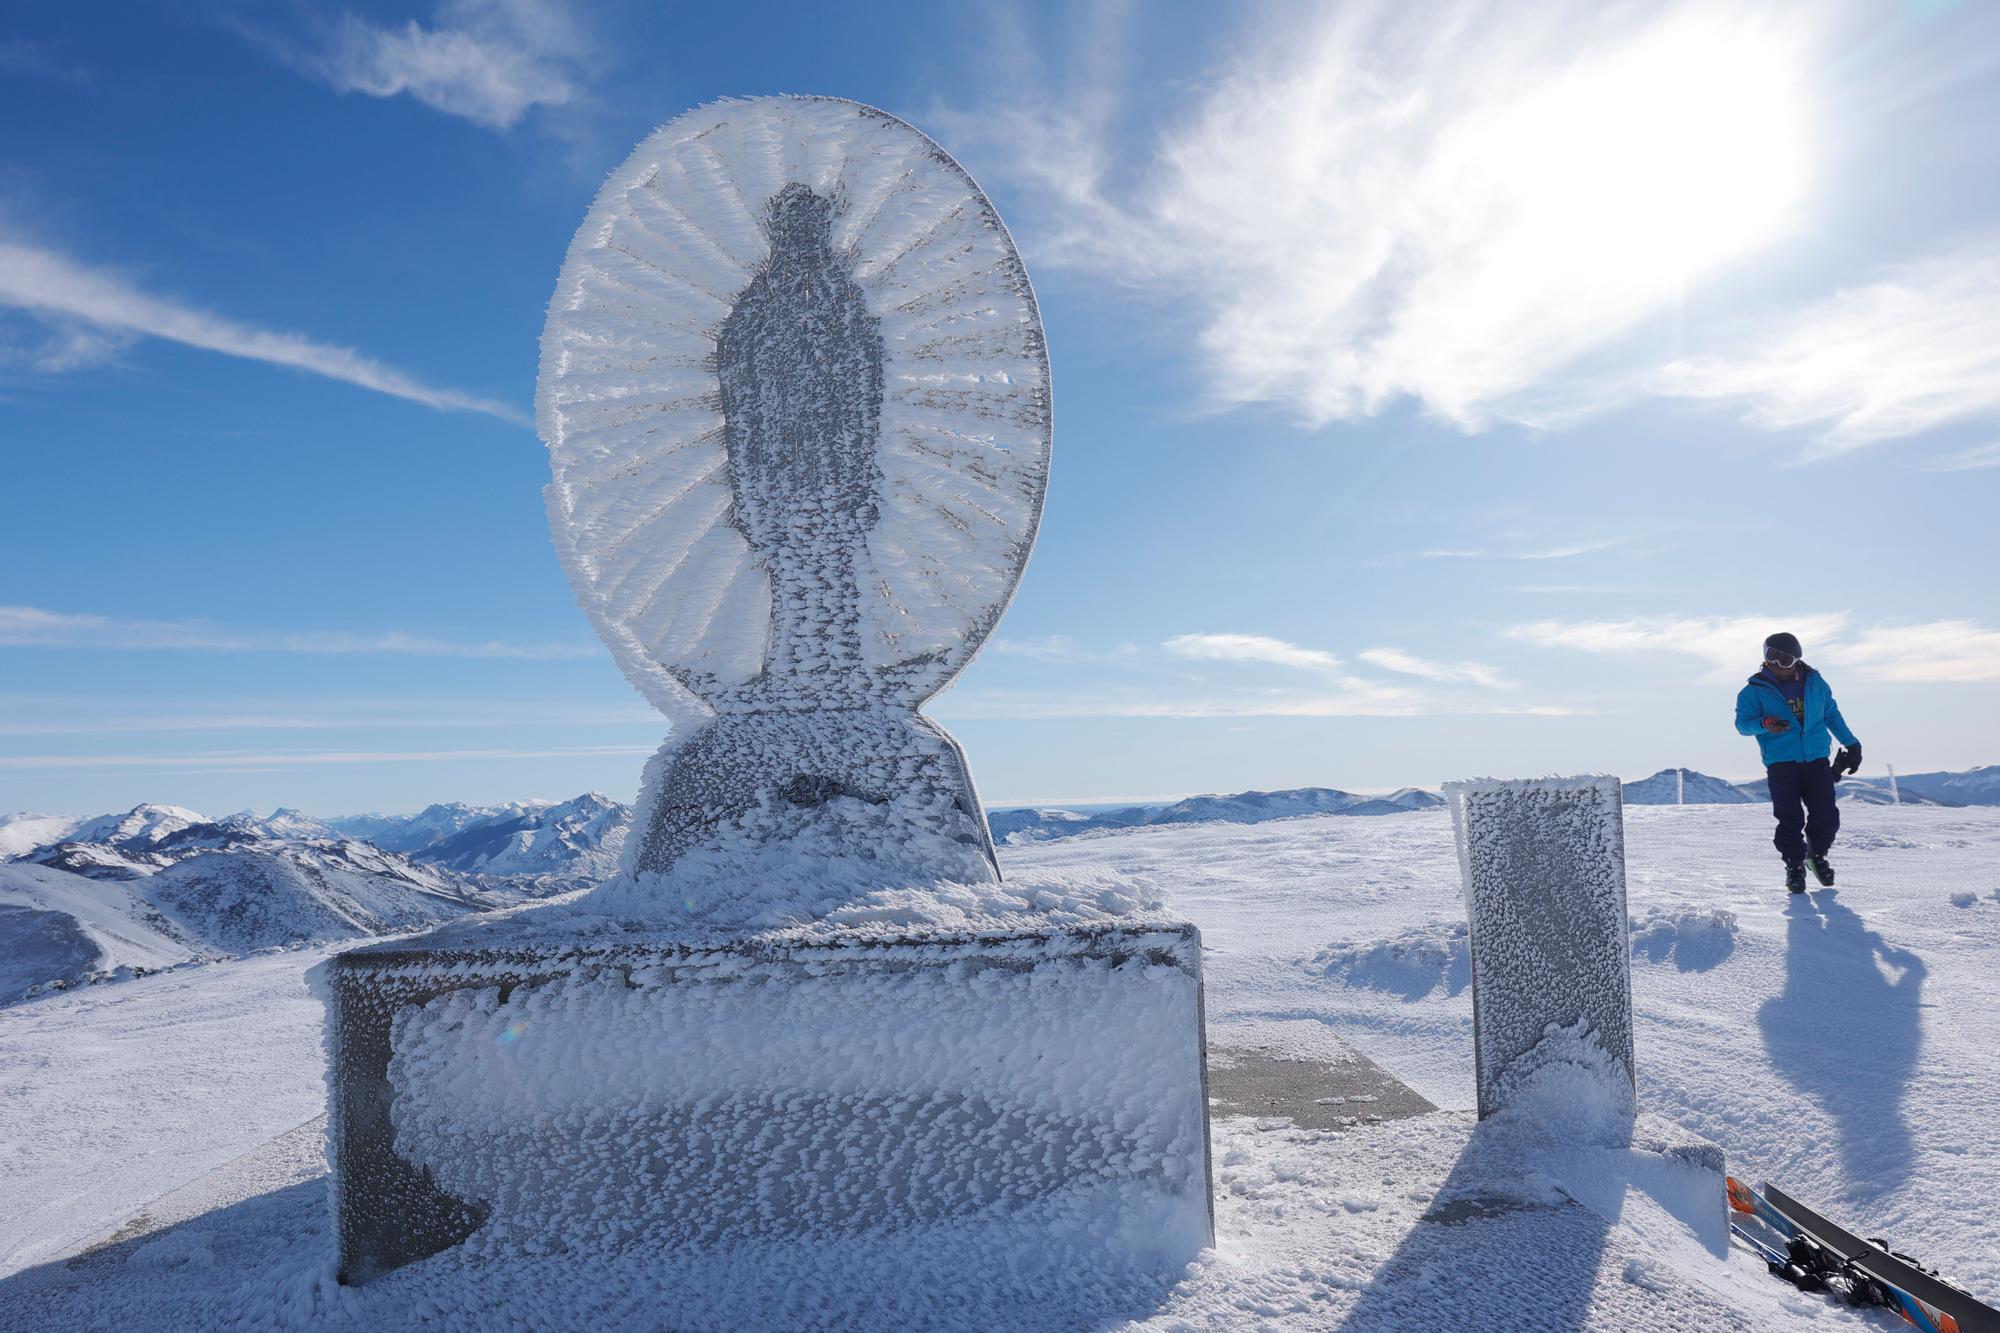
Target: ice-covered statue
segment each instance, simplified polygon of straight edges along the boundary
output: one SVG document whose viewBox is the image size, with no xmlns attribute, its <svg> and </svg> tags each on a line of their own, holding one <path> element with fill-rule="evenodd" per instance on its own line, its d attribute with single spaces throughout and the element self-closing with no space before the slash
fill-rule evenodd
<svg viewBox="0 0 2000 1333">
<path fill-rule="evenodd" d="M 1005 881 L 959 746 L 917 711 L 967 664 L 1015 591 L 1040 518 L 1050 453 L 1050 373 L 1038 312 L 1021 260 L 985 195 L 943 149 L 893 116 L 836 98 L 758 98 L 690 111 L 646 139 L 600 191 L 564 262 L 543 340 L 538 415 L 554 466 L 547 501 L 557 545 L 581 602 L 625 673 L 673 724 L 650 766 L 620 875 L 585 896 L 347 951 L 313 974 L 327 1005 L 337 1270 L 359 1284 L 420 1260 L 521 1265 L 539 1256 L 643 1256 L 626 1272 L 653 1294 L 709 1290 L 720 1274 L 832 1265 L 853 1326 L 899 1326 L 925 1317 L 890 1305 L 909 1256 L 966 1253 L 1035 1289 L 1120 1290 L 1116 1272 L 1170 1273 L 1211 1238 L 1199 934 L 1146 885 L 1107 868 L 1028 872 Z M 765 1310 L 739 1322 L 791 1326 L 801 1319 Z"/>
<path fill-rule="evenodd" d="M 925 136 L 887 114 L 836 98 L 776 98 L 705 106 L 650 136 L 603 188 L 568 253 L 544 333 L 538 417 L 554 463 L 547 503 L 558 546 L 581 602 L 627 676 L 674 724 L 649 769 L 622 880 L 606 890 L 630 910 L 654 901 L 724 923 L 760 919 L 755 903 L 732 912 L 732 893 L 804 867 L 820 882 L 979 881 L 998 876 L 987 825 L 959 746 L 916 710 L 954 678 L 990 632 L 1017 585 L 1038 525 L 1051 448 L 1049 369 L 1039 315 L 1025 269 L 992 205 L 963 169 Z"/>
</svg>

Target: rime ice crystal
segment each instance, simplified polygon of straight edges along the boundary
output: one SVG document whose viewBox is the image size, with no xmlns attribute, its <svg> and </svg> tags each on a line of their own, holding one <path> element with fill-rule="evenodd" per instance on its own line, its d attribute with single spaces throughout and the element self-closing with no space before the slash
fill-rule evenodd
<svg viewBox="0 0 2000 1333">
<path fill-rule="evenodd" d="M 1446 786 L 1456 830 L 1470 927 L 1478 1106 L 1482 1118 L 1507 1108 L 1536 1082 L 1541 1066 L 1570 1048 L 1595 1050 L 1602 1056 L 1588 1061 L 1613 1085 L 1606 1093 L 1627 1107 L 1634 1106 L 1632 1023 L 1621 789 L 1616 777 L 1584 777 L 1531 780 L 1459 782 Z"/>
<path fill-rule="evenodd" d="M 1206 1113 L 1200 1044 L 1199 941 L 1190 926 L 1143 924 L 1043 933 L 914 932 L 899 939 L 826 931 L 704 949 L 620 930 L 581 936 L 559 951 L 500 924 L 411 947 L 398 942 L 343 954 L 318 982 L 346 1026 L 330 1131 L 343 1166 L 337 1212 L 343 1271 L 358 1281 L 483 1231 L 482 1245 L 617 1250 L 633 1245 L 707 1246 L 798 1237 L 825 1238 L 932 1224 L 1000 1224 L 1029 1204 L 1103 1245 L 1183 1260 L 1208 1241 Z"/>
<path fill-rule="evenodd" d="M 648 137 L 604 186 L 565 259 L 544 337 L 538 415 L 555 474 L 546 494 L 552 529 L 578 598 L 628 677 L 675 725 L 647 776 L 623 875 L 670 916 L 703 891 L 685 877 L 658 884 L 684 856 L 763 846 L 825 826 L 843 831 L 842 859 L 862 852 L 907 878 L 998 876 L 989 832 L 959 746 L 916 710 L 955 676 L 990 632 L 1018 582 L 1039 522 L 1052 438 L 1049 371 L 1040 318 L 1025 269 L 993 207 L 968 175 L 932 141 L 894 117 L 838 98 L 762 98 L 700 107 Z M 941 867 L 927 845 L 943 839 L 964 849 Z"/>
<path fill-rule="evenodd" d="M 341 1274 L 356 1282 L 469 1241 L 476 1258 L 671 1247 L 722 1254 L 796 1242 L 852 1245 L 919 1228 L 953 1229 L 1010 1263 L 1053 1239 L 1084 1266 L 1171 1271 L 1212 1237 L 1199 936 L 1144 885 L 1114 874 L 1003 885 L 984 815 L 958 744 L 918 711 L 976 652 L 1014 592 L 1038 525 L 1050 451 L 1049 367 L 1027 273 L 989 201 L 950 156 L 902 121 L 837 98 L 766 98 L 701 107 L 650 136 L 604 186 L 572 245 L 549 310 L 537 404 L 554 474 L 545 496 L 558 549 L 582 605 L 624 672 L 674 725 L 648 769 L 619 874 L 579 900 L 341 955 L 315 974 L 328 1010 L 333 1192 Z"/>
</svg>

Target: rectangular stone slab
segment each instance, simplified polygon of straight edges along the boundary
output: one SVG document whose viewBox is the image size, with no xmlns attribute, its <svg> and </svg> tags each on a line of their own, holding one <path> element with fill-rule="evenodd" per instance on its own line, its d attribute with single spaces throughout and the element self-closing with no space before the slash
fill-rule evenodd
<svg viewBox="0 0 2000 1333">
<path fill-rule="evenodd" d="M 1199 934 L 1186 924 L 969 934 L 865 935 L 692 944 L 643 934 L 596 934 L 567 942 L 501 924 L 350 950 L 314 970 L 327 1009 L 331 1062 L 329 1138 L 341 1280 L 358 1283 L 466 1241 L 485 1248 L 699 1246 L 1004 1218 L 1028 1209 L 1080 1243 L 1157 1246 L 1168 1263 L 1213 1242 Z"/>
<path fill-rule="evenodd" d="M 1622 817 L 1622 788 L 1615 776 L 1457 782 L 1446 786 L 1457 835 L 1470 929 L 1478 1111 L 1481 1119 L 1503 1108 L 1544 1042 L 1595 1046 L 1615 1066 L 1610 1072 L 1630 1090 L 1633 1085 L 1632 1010 Z"/>
</svg>

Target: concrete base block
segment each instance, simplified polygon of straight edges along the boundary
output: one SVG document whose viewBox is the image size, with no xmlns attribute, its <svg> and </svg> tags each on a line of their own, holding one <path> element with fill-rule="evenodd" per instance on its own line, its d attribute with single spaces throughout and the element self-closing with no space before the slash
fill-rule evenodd
<svg viewBox="0 0 2000 1333">
<path fill-rule="evenodd" d="M 804 934 L 694 943 L 639 931 L 601 930 L 569 938 L 520 926 L 517 918 L 344 952 L 313 974 L 329 1010 L 330 1136 L 339 1273 L 357 1283 L 464 1242 L 538 1252 L 680 1246 L 824 1236 L 1031 1216 L 1078 1245 L 1156 1249 L 1171 1263 L 1213 1240 L 1198 933 L 1184 923 L 970 934 Z"/>
</svg>

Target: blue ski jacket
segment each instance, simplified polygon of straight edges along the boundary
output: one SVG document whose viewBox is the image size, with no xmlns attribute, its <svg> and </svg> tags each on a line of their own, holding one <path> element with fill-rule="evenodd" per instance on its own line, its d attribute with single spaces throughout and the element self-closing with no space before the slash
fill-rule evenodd
<svg viewBox="0 0 2000 1333">
<path fill-rule="evenodd" d="M 1740 734 L 1757 738 L 1765 766 L 1783 762 L 1805 762 L 1827 758 L 1831 748 L 1829 733 L 1844 746 L 1860 744 L 1844 719 L 1824 677 L 1809 665 L 1799 664 L 1804 676 L 1803 717 L 1795 717 L 1776 680 L 1763 671 L 1750 677 L 1736 699 L 1736 727 Z M 1773 733 L 1763 727 L 1762 718 L 1777 717 L 1791 723 L 1788 730 Z"/>
</svg>

